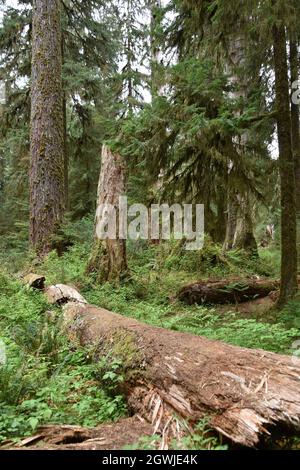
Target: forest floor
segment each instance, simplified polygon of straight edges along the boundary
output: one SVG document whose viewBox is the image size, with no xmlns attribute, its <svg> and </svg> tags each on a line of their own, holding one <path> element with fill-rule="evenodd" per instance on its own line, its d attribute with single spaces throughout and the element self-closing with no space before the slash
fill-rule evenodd
<svg viewBox="0 0 300 470">
<path fill-rule="evenodd" d="M 118 391 L 118 386 L 122 380 L 118 361 L 108 364 L 104 357 L 98 364 L 92 363 L 88 349 L 76 348 L 60 332 L 60 308 L 49 306 L 41 293 L 29 290 L 20 283 L 21 276 L 30 269 L 45 275 L 48 284 L 62 283 L 74 285 L 90 303 L 155 326 L 201 335 L 242 347 L 263 349 L 284 354 L 293 354 L 295 341 L 300 338 L 300 301 L 293 301 L 281 312 L 276 310 L 270 297 L 236 306 L 187 306 L 175 300 L 175 295 L 182 286 L 199 279 L 242 277 L 262 277 L 279 278 L 279 253 L 276 246 L 260 250 L 259 258 L 250 258 L 242 252 L 233 251 L 225 256 L 221 253 L 221 248 L 208 242 L 201 252 L 184 252 L 175 241 L 151 246 L 143 242 L 129 243 L 128 250 L 130 277 L 119 286 L 109 284 L 97 285 L 94 278 L 84 271 L 89 256 L 90 246 L 83 226 L 78 229 L 74 244 L 61 258 L 53 251 L 41 265 L 32 266 L 32 259 L 26 259 L 16 248 L 12 251 L 2 249 L 0 279 L 0 318 L 1 340 L 5 342 L 7 361 L 0 368 L 0 443 L 6 446 L 39 432 L 40 427 L 46 425 L 69 425 L 95 429 L 102 423 L 108 423 L 129 416 L 124 398 Z M 195 433 L 179 443 L 174 443 L 174 448 L 223 448 L 224 444 L 218 436 L 211 435 L 208 423 L 203 421 L 199 425 Z M 148 448 L 155 445 L 156 438 L 147 436 L 146 429 L 137 444 L 134 432 L 122 445 L 128 444 L 136 448 Z M 278 448 L 300 448 L 300 440 L 296 438 L 291 441 L 271 444 Z"/>
</svg>

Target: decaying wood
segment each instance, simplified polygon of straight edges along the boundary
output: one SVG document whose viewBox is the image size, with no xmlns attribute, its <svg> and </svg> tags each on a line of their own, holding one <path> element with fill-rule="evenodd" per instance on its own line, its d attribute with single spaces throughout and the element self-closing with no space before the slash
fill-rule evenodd
<svg viewBox="0 0 300 470">
<path fill-rule="evenodd" d="M 72 302 L 76 302 L 86 304 L 86 301 L 76 289 L 70 286 L 62 284 L 58 284 L 47 287 L 44 292 L 46 296 L 47 300 L 50 304 L 56 304 L 61 305 L 71 301 Z"/>
<path fill-rule="evenodd" d="M 173 437 L 185 426 L 192 426 L 205 416 L 210 416 L 210 426 L 236 443 L 250 447 L 258 445 L 266 437 L 275 432 L 280 434 L 285 427 L 293 431 L 300 430 L 300 360 L 295 358 L 259 350 L 251 350 L 237 347 L 193 335 L 150 326 L 94 306 L 72 303 L 68 303 L 64 308 L 64 317 L 71 338 L 79 340 L 82 345 L 95 345 L 95 359 L 107 354 L 107 359 L 116 358 L 122 361 L 125 379 L 122 388 L 132 412 L 140 415 L 152 424 L 154 431 L 161 434 L 164 442 Z"/>
<path fill-rule="evenodd" d="M 95 221 L 95 227 L 94 242 L 92 251 L 92 255 L 87 268 L 88 272 L 96 274 L 98 282 L 113 281 L 118 281 L 127 274 L 126 240 L 120 236 L 120 230 L 124 231 L 124 227 L 119 226 L 119 217 L 120 213 L 119 198 L 126 193 L 126 178 L 125 161 L 120 154 L 111 150 L 105 143 L 102 147 L 101 164 L 101 168 L 98 186 L 97 207 Z M 108 204 L 114 211 L 108 215 L 111 223 L 115 219 L 116 227 L 116 233 L 109 237 L 108 236 L 102 237 L 107 230 L 107 208 Z"/>
<path fill-rule="evenodd" d="M 136 416 L 130 418 L 122 419 L 116 423 L 105 424 L 92 428 L 85 428 L 80 426 L 64 425 L 55 425 L 41 426 L 38 430 L 36 435 L 24 439 L 13 446 L 12 442 L 7 443 L 0 448 L 3 450 L 91 450 L 116 450 L 124 448 L 126 446 L 137 444 L 141 436 L 151 436 L 152 432 L 152 426 L 140 417 Z"/>
<path fill-rule="evenodd" d="M 271 292 L 279 290 L 280 282 L 278 281 L 267 279 L 247 279 L 233 278 L 235 279 L 212 281 L 199 281 L 184 287 L 180 291 L 178 295 L 178 299 L 190 305 L 195 304 L 232 304 L 239 303 L 268 296 Z"/>
<path fill-rule="evenodd" d="M 29 275 L 24 276 L 23 281 L 28 287 L 36 289 L 43 290 L 45 286 L 45 276 L 32 273 L 27 274 Z"/>
</svg>

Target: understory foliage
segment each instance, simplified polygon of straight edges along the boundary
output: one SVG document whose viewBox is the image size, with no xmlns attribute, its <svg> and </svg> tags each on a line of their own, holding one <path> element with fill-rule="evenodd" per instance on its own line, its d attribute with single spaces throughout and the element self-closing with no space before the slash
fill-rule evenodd
<svg viewBox="0 0 300 470">
<path fill-rule="evenodd" d="M 278 271 L 277 249 L 262 250 L 260 259 L 249 259 L 245 253 L 237 251 L 224 255 L 221 248 L 207 240 L 203 249 L 196 253 L 183 251 L 178 241 L 164 242 L 157 246 L 141 241 L 129 243 L 129 257 L 130 279 L 118 286 L 107 283 L 99 286 L 92 275 L 86 275 L 85 267 L 89 254 L 93 221 L 83 220 L 76 228 L 67 225 L 65 229 L 73 245 L 61 258 L 53 251 L 36 269 L 45 274 L 48 283 L 61 282 L 75 284 L 89 302 L 154 325 L 225 341 L 242 347 L 259 348 L 281 353 L 296 354 L 293 344 L 300 336 L 299 314 L 300 304 L 296 302 L 288 305 L 283 313 L 274 312 L 266 317 L 240 314 L 233 311 L 223 311 L 207 306 L 186 306 L 174 300 L 174 296 L 182 285 L 199 277 L 276 275 Z M 7 351 L 7 363 L 0 366 L 0 439 L 30 435 L 39 425 L 46 423 L 64 423 L 94 426 L 104 421 L 114 420 L 126 414 L 126 406 L 118 390 L 122 380 L 122 364 L 112 358 L 103 358 L 97 364 L 93 363 L 93 351 L 71 345 L 62 333 L 60 308 L 49 308 L 41 293 L 26 289 L 17 279 L 21 274 L 19 263 L 15 274 L 1 271 L 0 288 L 1 299 L 0 311 L 1 340 L 5 343 Z M 174 448 L 220 448 L 221 444 L 204 431 L 198 430 L 195 435 L 179 443 L 174 443 Z M 155 445 L 146 438 L 138 446 L 149 448 Z M 23 269 L 32 261 L 23 259 Z M 9 252 L 6 261 L 13 255 Z"/>
<path fill-rule="evenodd" d="M 66 338 L 62 335 L 58 309 L 50 309 L 40 293 L 29 290 L 16 280 L 12 280 L 6 272 L 0 272 L 0 317 L 1 339 L 6 347 L 6 363 L 0 365 L 0 440 L 24 436 L 32 434 L 38 426 L 47 423 L 56 423 L 79 424 L 92 427 L 104 421 L 114 420 L 126 414 L 126 407 L 123 399 L 111 386 L 110 366 L 103 370 L 103 374 L 99 374 L 99 367 L 92 362 L 92 351 L 84 350 L 79 347 L 75 348 L 69 344 Z"/>
</svg>

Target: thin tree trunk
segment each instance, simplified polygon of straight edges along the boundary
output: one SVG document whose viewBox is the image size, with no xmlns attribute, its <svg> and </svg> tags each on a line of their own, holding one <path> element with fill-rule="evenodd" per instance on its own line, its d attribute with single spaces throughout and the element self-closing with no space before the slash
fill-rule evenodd
<svg viewBox="0 0 300 470">
<path fill-rule="evenodd" d="M 229 188 L 227 198 L 228 198 L 227 203 L 227 214 L 226 233 L 223 248 L 224 252 L 232 249 L 234 244 L 234 238 L 237 224 L 238 208 L 237 193 Z"/>
<path fill-rule="evenodd" d="M 297 225 L 297 241 L 298 263 L 300 259 L 300 134 L 299 109 L 299 105 L 292 102 L 291 107 L 292 129 L 292 143 L 294 156 L 295 166 L 296 199 Z M 290 57 L 291 79 L 292 84 L 299 79 L 299 63 L 298 44 L 294 41 L 290 41 Z"/>
<path fill-rule="evenodd" d="M 162 7 L 162 3 L 161 0 L 151 0 L 150 6 L 151 14 L 151 35 L 150 39 L 151 57 L 151 91 L 152 99 L 159 94 L 159 63 L 160 51 L 158 37 L 158 29 L 160 24 L 160 20 L 159 13 Z"/>
<path fill-rule="evenodd" d="M 115 239 L 99 239 L 99 234 L 97 229 L 103 215 L 101 207 L 106 204 L 110 205 L 115 209 L 116 225 L 117 233 L 120 228 L 118 223 L 119 217 L 119 197 L 125 194 L 126 187 L 125 168 L 123 158 L 117 153 L 112 151 L 105 145 L 103 145 L 101 163 L 101 169 L 98 187 L 98 195 L 96 217 L 95 226 L 96 224 L 94 244 L 91 257 L 88 266 L 88 271 L 96 273 L 98 282 L 113 281 L 119 281 L 127 273 L 126 246 L 126 240 L 119 238 L 118 232 Z"/>
<path fill-rule="evenodd" d="M 279 25 L 275 24 L 273 27 L 273 39 L 274 55 L 277 120 L 279 151 L 279 162 L 281 185 L 281 288 L 279 302 L 281 306 L 294 297 L 297 291 L 297 257 L 296 222 L 296 209 L 294 161 L 292 149 L 292 141 L 289 84 L 286 43 L 286 33 L 284 25 Z"/>
<path fill-rule="evenodd" d="M 131 28 L 133 24 L 132 13 L 132 7 L 131 0 L 127 0 L 127 9 L 126 28 L 126 32 L 127 36 L 126 41 L 126 53 L 127 65 L 126 69 L 127 75 L 126 82 L 127 80 L 128 94 L 127 98 L 128 102 L 128 110 L 130 115 L 132 115 L 133 111 L 134 92 L 133 87 L 133 63 L 132 65 L 133 57 L 133 49 Z"/>
<path fill-rule="evenodd" d="M 66 91 L 67 90 L 63 89 L 63 114 L 64 136 L 64 173 L 65 195 L 65 204 L 66 210 L 69 210 L 69 157 L 67 145 L 67 96 Z M 63 34 L 62 36 L 62 64 L 64 64 L 65 56 L 65 39 Z"/>
<path fill-rule="evenodd" d="M 63 219 L 65 204 L 64 179 L 64 136 L 63 113 L 63 97 L 61 72 L 62 62 L 60 12 L 60 0 L 34 0 L 33 5 L 32 63 L 31 94 L 31 135 L 30 198 L 30 241 L 33 248 L 41 257 L 45 255 L 53 248 L 52 240 Z"/>
</svg>

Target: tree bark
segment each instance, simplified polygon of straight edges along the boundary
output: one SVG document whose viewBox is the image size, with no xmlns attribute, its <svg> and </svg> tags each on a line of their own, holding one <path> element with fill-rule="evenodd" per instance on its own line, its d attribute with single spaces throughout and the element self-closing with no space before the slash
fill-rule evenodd
<svg viewBox="0 0 300 470">
<path fill-rule="evenodd" d="M 297 232 L 297 241 L 298 263 L 300 258 L 300 136 L 299 105 L 292 102 L 291 105 L 292 134 L 292 142 L 295 166 L 296 199 Z M 299 62 L 298 43 L 295 41 L 290 41 L 290 62 L 291 84 L 292 84 L 299 79 Z"/>
<path fill-rule="evenodd" d="M 113 281 L 119 281 L 127 273 L 126 240 L 119 237 L 119 233 L 116 234 L 116 239 L 108 239 L 103 240 L 98 238 L 97 230 L 101 217 L 102 211 L 100 210 L 101 206 L 108 204 L 112 206 L 115 210 L 117 226 L 117 233 L 119 230 L 118 222 L 119 216 L 119 197 L 124 195 L 126 190 L 126 181 L 124 161 L 119 153 L 113 152 L 105 145 L 103 145 L 102 152 L 101 169 L 98 187 L 98 195 L 96 216 L 95 223 L 95 235 L 91 258 L 88 265 L 88 272 L 96 273 L 98 282 Z"/>
<path fill-rule="evenodd" d="M 294 297 L 297 291 L 297 258 L 296 213 L 296 193 L 295 182 L 294 161 L 292 149 L 292 141 L 289 84 L 286 43 L 286 33 L 284 25 L 273 24 L 273 41 L 274 55 L 277 120 L 279 151 L 279 163 L 281 186 L 281 285 L 279 301 L 279 305 L 282 306 Z"/>
<path fill-rule="evenodd" d="M 249 190 L 240 191 L 231 187 L 233 162 L 231 162 L 228 173 L 228 205 L 227 212 L 228 214 L 225 241 L 223 246 L 224 250 L 237 249 L 243 249 L 252 254 L 257 254 L 257 245 L 254 234 L 253 219 L 253 212 L 251 209 Z M 235 100 L 242 98 L 246 100 L 249 79 L 241 75 L 240 69 L 245 61 L 245 40 L 242 35 L 238 35 L 230 41 L 229 60 L 229 69 L 231 72 L 231 83 L 234 87 L 230 95 Z M 249 134 L 245 131 L 243 135 L 239 136 L 234 139 L 238 146 L 242 148 L 241 153 L 241 158 L 245 158 L 243 154 L 249 140 Z M 235 113 L 238 117 L 242 112 L 242 108 Z"/>
<path fill-rule="evenodd" d="M 238 207 L 236 223 L 233 244 L 233 249 L 242 249 L 253 256 L 257 256 L 258 252 L 257 243 L 254 235 L 253 218 L 253 207 L 251 207 L 251 197 L 248 191 L 243 194 L 237 195 L 238 201 Z"/>
<path fill-rule="evenodd" d="M 300 363 L 299 359 L 258 350 L 244 349 L 193 335 L 150 326 L 100 308 L 68 303 L 64 309 L 64 317 L 71 338 L 86 346 L 93 345 L 95 352 L 94 360 L 104 356 L 108 361 L 116 359 L 122 363 L 124 381 L 121 390 L 125 395 L 132 413 L 136 413 L 151 422 L 155 433 L 160 433 L 165 441 L 174 437 L 174 429 L 184 425 L 182 419 L 191 427 L 204 417 L 210 417 L 210 426 L 235 442 L 247 446 L 256 446 L 266 438 L 277 434 L 284 435 L 285 425 L 292 431 L 299 430 L 300 422 Z"/>
<path fill-rule="evenodd" d="M 223 246 L 223 251 L 227 251 L 232 249 L 234 244 L 234 239 L 236 231 L 238 212 L 238 202 L 237 198 L 238 194 L 230 188 L 229 187 L 227 197 L 227 214 L 226 231 L 225 240 Z"/>
<path fill-rule="evenodd" d="M 217 281 L 199 281 L 184 287 L 180 291 L 178 295 L 178 299 L 190 305 L 197 304 L 224 304 L 228 303 L 232 304 L 244 302 L 251 300 L 268 296 L 272 292 L 278 290 L 281 282 L 267 279 L 248 279 L 234 278 Z"/>
<path fill-rule="evenodd" d="M 64 141 L 64 181 L 65 189 L 64 187 L 65 195 L 65 207 L 68 212 L 69 208 L 70 208 L 69 203 L 69 157 L 67 145 L 67 93 L 64 85 L 63 90 L 63 119 Z M 62 65 L 65 61 L 65 39 L 63 33 L 62 35 L 61 45 L 62 49 Z"/>
<path fill-rule="evenodd" d="M 159 77 L 160 48 L 159 46 L 158 33 L 161 21 L 160 15 L 161 15 L 160 11 L 162 8 L 162 4 L 161 0 L 150 0 L 151 25 L 150 45 L 151 53 L 151 92 L 152 100 L 160 93 Z"/>
<path fill-rule="evenodd" d="M 63 219 L 65 204 L 64 179 L 64 135 L 62 78 L 61 73 L 62 61 L 60 11 L 60 0 L 34 0 L 33 5 L 32 59 L 31 96 L 31 137 L 30 147 L 31 155 L 30 178 L 30 243 L 39 256 L 45 256 L 53 247 L 53 238 Z"/>
</svg>

